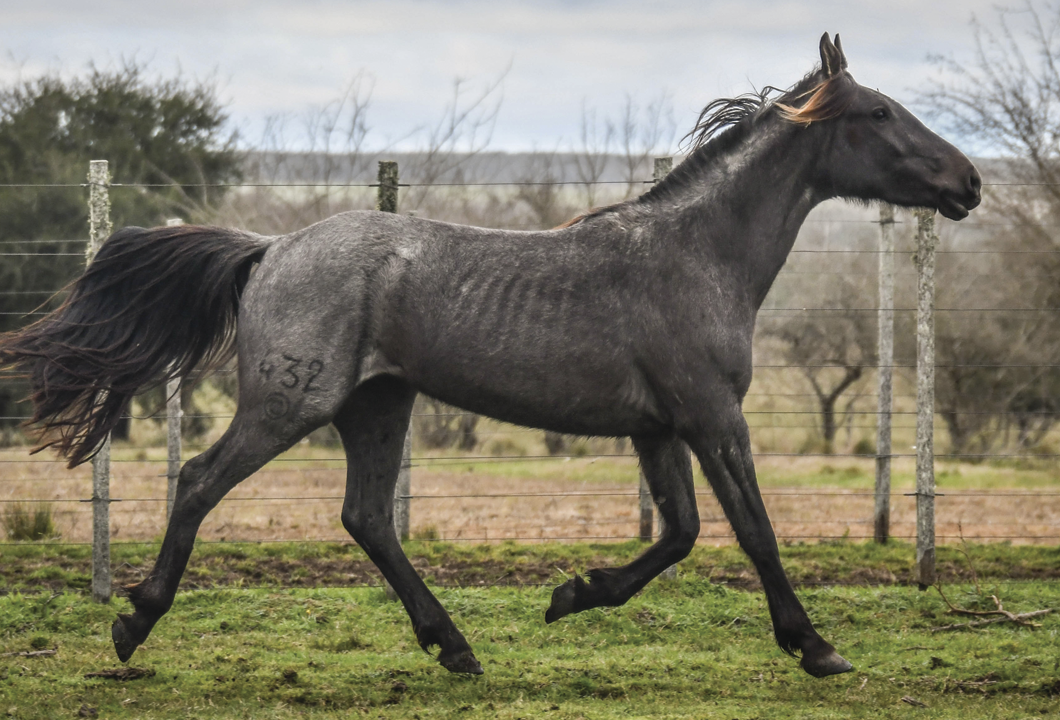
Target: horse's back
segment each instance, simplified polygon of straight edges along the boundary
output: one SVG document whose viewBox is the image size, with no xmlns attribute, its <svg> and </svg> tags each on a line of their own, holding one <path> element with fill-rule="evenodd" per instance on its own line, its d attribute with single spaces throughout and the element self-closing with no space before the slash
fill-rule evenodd
<svg viewBox="0 0 1060 720">
<path fill-rule="evenodd" d="M 249 374 L 259 400 L 279 391 L 294 406 L 327 412 L 357 385 L 383 373 L 403 377 L 420 391 L 475 411 L 531 425 L 560 426 L 570 432 L 627 434 L 658 413 L 636 358 L 636 331 L 629 308 L 638 302 L 634 260 L 582 241 L 572 231 L 529 233 L 475 228 L 376 212 L 356 212 L 339 215 L 273 242 L 247 287 L 240 319 L 241 387 Z"/>
</svg>

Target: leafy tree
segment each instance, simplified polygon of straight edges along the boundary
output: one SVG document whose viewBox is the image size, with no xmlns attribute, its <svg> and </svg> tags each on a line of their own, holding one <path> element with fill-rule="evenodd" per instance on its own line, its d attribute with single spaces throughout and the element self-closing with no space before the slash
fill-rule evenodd
<svg viewBox="0 0 1060 720">
<path fill-rule="evenodd" d="M 241 179 L 241 157 L 236 147 L 236 133 L 227 129 L 227 116 L 212 83 L 150 78 L 143 65 L 128 61 L 114 72 L 91 67 L 85 76 L 68 80 L 54 74 L 21 81 L 0 89 L 0 186 L 0 242 L 0 330 L 11 331 L 28 321 L 25 313 L 54 306 L 59 298 L 48 299 L 83 269 L 88 222 L 85 183 L 89 160 L 107 159 L 114 182 L 126 185 L 111 189 L 113 226 L 160 224 L 175 214 L 191 221 L 204 215 L 225 193 L 224 185 Z M 15 402 L 26 393 L 20 383 L 7 381 L 0 388 L 0 426 L 10 429 L 28 409 Z"/>
</svg>

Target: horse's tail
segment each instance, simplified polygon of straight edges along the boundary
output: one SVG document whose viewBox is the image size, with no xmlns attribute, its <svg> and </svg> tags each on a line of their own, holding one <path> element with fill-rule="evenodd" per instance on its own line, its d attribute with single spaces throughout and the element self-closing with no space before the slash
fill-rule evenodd
<svg viewBox="0 0 1060 720">
<path fill-rule="evenodd" d="M 42 319 L 18 331 L 0 336 L 0 365 L 17 367 L 29 375 L 34 413 L 29 423 L 41 425 L 41 441 L 35 452 L 54 445 L 72 468 L 93 456 L 126 411 L 135 393 L 187 374 L 200 363 L 212 370 L 232 357 L 240 297 L 253 264 L 264 255 L 268 242 L 265 238 L 238 231 L 213 227 L 180 226 L 149 229 L 129 227 L 116 232 L 106 241 L 84 274 L 73 283 L 65 303 Z"/>
</svg>

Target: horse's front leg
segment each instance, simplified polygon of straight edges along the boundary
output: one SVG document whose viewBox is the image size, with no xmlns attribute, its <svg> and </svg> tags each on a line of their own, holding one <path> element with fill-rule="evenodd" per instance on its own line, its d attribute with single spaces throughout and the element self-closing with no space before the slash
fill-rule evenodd
<svg viewBox="0 0 1060 720">
<path fill-rule="evenodd" d="M 761 579 L 768 602 L 777 642 L 789 654 L 801 653 L 801 667 L 813 676 L 820 677 L 850 671 L 853 666 L 838 654 L 816 631 L 795 593 L 781 565 L 777 543 L 757 483 L 750 447 L 748 427 L 736 402 L 713 413 L 702 425 L 684 433 L 700 462 L 716 496 L 732 526 L 741 547 L 751 559 Z"/>
<path fill-rule="evenodd" d="M 622 605 L 666 568 L 688 556 L 698 537 L 700 525 L 694 492 L 692 470 L 688 447 L 674 435 L 658 437 L 635 437 L 632 442 L 640 457 L 641 467 L 664 522 L 664 530 L 659 540 L 630 564 L 621 567 L 594 569 L 587 572 L 588 582 L 578 575 L 554 590 L 550 607 L 546 613 L 546 622 L 553 622 L 569 614 L 596 607 Z"/>
</svg>

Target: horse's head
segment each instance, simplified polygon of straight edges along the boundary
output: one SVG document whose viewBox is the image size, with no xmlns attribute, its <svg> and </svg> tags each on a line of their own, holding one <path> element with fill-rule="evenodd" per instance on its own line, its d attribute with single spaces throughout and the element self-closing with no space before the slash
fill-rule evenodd
<svg viewBox="0 0 1060 720">
<path fill-rule="evenodd" d="M 891 98 L 856 83 L 849 73 L 838 35 L 833 43 L 826 32 L 820 43 L 821 69 L 802 86 L 777 102 L 780 115 L 789 121 L 816 128 L 822 135 L 815 182 L 821 194 L 867 200 L 880 200 L 901 206 L 934 208 L 949 219 L 961 220 L 980 203 L 981 179 L 979 173 L 964 154 L 930 130 L 906 109 Z"/>
</svg>

